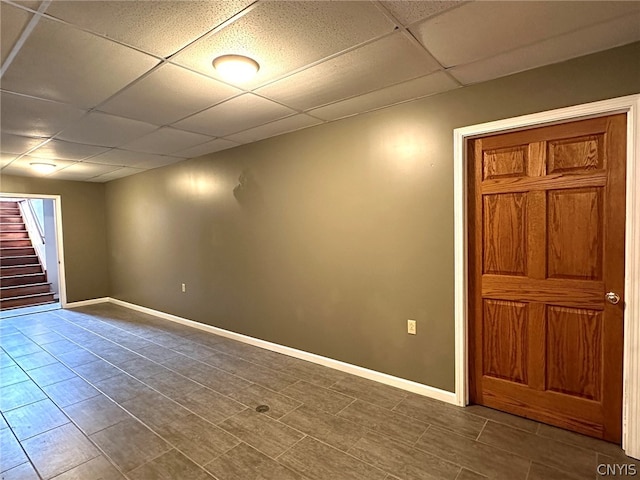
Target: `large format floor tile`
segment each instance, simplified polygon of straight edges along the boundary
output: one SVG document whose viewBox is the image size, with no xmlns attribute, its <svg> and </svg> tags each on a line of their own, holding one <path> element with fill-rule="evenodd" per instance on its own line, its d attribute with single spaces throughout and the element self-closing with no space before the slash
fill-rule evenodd
<svg viewBox="0 0 640 480">
<path fill-rule="evenodd" d="M 598 478 L 597 464 L 630 465 L 640 472 L 640 462 L 626 457 L 619 446 L 476 405 L 461 408 L 321 366 L 110 304 L 13 317 L 0 321 L 0 462 L 3 480 L 415 480 L 577 480 Z"/>
</svg>

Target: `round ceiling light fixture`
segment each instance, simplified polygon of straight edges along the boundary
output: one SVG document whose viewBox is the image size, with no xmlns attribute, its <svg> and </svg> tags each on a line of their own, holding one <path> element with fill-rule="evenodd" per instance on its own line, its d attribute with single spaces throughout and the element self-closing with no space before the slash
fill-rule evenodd
<svg viewBox="0 0 640 480">
<path fill-rule="evenodd" d="M 42 174 L 46 174 L 50 173 L 54 171 L 56 167 L 56 165 L 51 163 L 37 162 L 32 162 L 34 163 L 30 163 L 30 167 L 35 171 L 38 173 Z"/>
<path fill-rule="evenodd" d="M 240 55 L 225 55 L 215 58 L 212 63 L 215 69 L 223 79 L 233 83 L 241 83 L 249 80 L 255 76 L 260 67 L 256 61 L 248 57 Z"/>
</svg>

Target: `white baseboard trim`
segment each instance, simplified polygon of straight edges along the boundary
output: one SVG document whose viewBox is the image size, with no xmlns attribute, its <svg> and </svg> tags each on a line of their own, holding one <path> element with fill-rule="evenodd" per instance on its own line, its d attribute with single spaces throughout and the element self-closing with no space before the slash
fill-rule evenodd
<svg viewBox="0 0 640 480">
<path fill-rule="evenodd" d="M 63 308 L 72 308 L 91 305 L 103 303 L 106 303 L 110 301 L 110 297 L 103 297 L 99 298 L 91 299 L 86 300 L 66 303 L 63 306 Z"/>
<path fill-rule="evenodd" d="M 198 322 L 174 315 L 113 298 L 109 298 L 105 301 L 127 308 L 218 335 L 272 351 L 321 365 L 401 389 L 407 391 L 452 404 L 456 404 L 456 394 L 451 392 L 365 368 L 326 357 L 241 334 Z M 96 303 L 103 303 L 104 299 L 97 299 Z M 76 302 L 73 306 L 81 306 L 76 304 L 83 302 Z"/>
</svg>

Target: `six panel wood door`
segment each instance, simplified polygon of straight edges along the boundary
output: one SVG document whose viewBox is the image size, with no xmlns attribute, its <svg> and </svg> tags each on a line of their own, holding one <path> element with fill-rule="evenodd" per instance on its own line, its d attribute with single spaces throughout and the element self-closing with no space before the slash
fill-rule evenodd
<svg viewBox="0 0 640 480">
<path fill-rule="evenodd" d="M 469 140 L 469 211 L 470 385 L 471 401 L 610 441 L 620 442 L 622 425 L 623 299 L 615 306 L 605 300 L 605 292 L 615 292 L 622 297 L 624 286 L 624 259 L 626 116 L 621 114 Z"/>
</svg>

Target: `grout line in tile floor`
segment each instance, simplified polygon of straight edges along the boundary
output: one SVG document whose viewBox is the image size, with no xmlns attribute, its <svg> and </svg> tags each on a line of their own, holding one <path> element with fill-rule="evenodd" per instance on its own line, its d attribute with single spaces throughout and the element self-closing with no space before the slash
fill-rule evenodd
<svg viewBox="0 0 640 480">
<path fill-rule="evenodd" d="M 342 408 L 338 411 L 333 414 L 336 416 L 337 416 L 346 409 L 350 406 L 354 404 L 358 399 L 356 398 L 354 398 L 350 403 Z"/>
<path fill-rule="evenodd" d="M 530 461 L 529 464 L 529 465 L 525 479 L 529 479 L 530 473 L 531 475 L 531 470 L 533 462 L 534 461 Z"/>
<path fill-rule="evenodd" d="M 474 440 L 479 441 L 480 437 L 482 434 L 489 420 L 487 418 L 484 423 L 480 431 Z"/>
<path fill-rule="evenodd" d="M 303 437 L 298 440 L 293 444 L 282 452 L 276 456 L 271 458 L 277 461 L 281 456 L 288 452 L 301 442 L 303 440 L 308 437 L 313 438 L 315 438 L 311 436 L 303 433 Z"/>
</svg>

